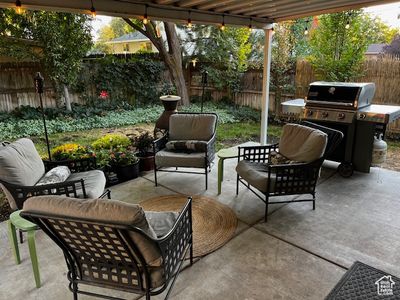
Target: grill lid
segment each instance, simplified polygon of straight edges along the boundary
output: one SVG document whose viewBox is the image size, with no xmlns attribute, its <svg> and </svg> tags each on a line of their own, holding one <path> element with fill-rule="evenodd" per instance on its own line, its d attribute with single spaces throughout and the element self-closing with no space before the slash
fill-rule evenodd
<svg viewBox="0 0 400 300">
<path fill-rule="evenodd" d="M 328 82 L 318 81 L 310 84 L 307 98 L 306 105 L 310 105 L 344 107 L 355 109 L 370 105 L 375 92 L 375 83 L 360 83 Z"/>
</svg>

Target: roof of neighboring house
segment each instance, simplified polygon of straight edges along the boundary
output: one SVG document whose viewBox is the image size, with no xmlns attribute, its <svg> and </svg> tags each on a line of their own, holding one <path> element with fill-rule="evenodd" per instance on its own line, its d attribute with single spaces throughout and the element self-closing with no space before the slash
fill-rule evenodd
<svg viewBox="0 0 400 300">
<path fill-rule="evenodd" d="M 383 53 L 384 47 L 388 45 L 386 44 L 370 44 L 368 47 L 367 52 L 366 50 L 365 54 L 378 54 Z"/>
<path fill-rule="evenodd" d="M 106 42 L 107 43 L 113 44 L 114 43 L 123 43 L 137 41 L 145 41 L 149 40 L 146 36 L 141 33 L 137 31 L 131 33 L 129 33 L 122 36 L 116 38 L 110 41 Z"/>
</svg>

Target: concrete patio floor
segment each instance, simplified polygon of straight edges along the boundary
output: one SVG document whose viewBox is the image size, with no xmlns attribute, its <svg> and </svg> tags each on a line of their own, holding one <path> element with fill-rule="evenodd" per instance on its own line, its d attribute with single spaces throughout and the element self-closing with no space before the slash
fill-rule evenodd
<svg viewBox="0 0 400 300">
<path fill-rule="evenodd" d="M 170 299 L 323 299 L 335 285 L 354 261 L 358 260 L 400 277 L 400 219 L 398 215 L 400 208 L 398 189 L 400 185 L 400 173 L 373 167 L 370 174 L 355 173 L 353 177 L 345 179 L 337 175 L 331 163 L 326 164 L 317 188 L 317 204 L 314 212 L 310 203 L 294 203 L 276 206 L 271 210 L 268 222 L 263 223 L 264 204 L 242 185 L 239 196 L 235 195 L 236 174 L 234 170 L 236 159 L 225 160 L 225 175 L 221 195 L 217 197 L 217 167 L 214 166 L 209 177 L 209 190 L 205 191 L 204 176 L 187 174 L 160 173 L 158 187 L 154 187 L 153 173 L 149 173 L 137 179 L 112 187 L 112 198 L 137 204 L 146 199 L 167 194 L 204 195 L 213 198 L 231 207 L 238 216 L 239 224 L 235 237 L 220 249 L 199 260 L 191 267 L 186 268 L 179 276 Z M 36 290 L 26 243 L 20 245 L 22 260 L 21 265 L 15 265 L 8 242 L 5 223 L 0 223 L 0 299 L 72 299 L 65 274 L 67 270 L 61 251 L 40 231 L 35 234 L 42 282 L 42 287 Z M 137 300 L 137 295 L 106 291 L 110 295 Z M 78 299 L 94 299 L 84 295 Z"/>
</svg>

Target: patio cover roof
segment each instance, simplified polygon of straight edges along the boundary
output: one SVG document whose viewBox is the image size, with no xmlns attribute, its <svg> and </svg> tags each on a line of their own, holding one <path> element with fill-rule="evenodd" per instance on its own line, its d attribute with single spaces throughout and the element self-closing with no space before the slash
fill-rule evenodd
<svg viewBox="0 0 400 300">
<path fill-rule="evenodd" d="M 395 0 L 285 0 L 172 0 L 93 0 L 93 4 L 98 14 L 126 17 L 143 17 L 147 4 L 147 13 L 150 18 L 176 22 L 186 21 L 190 15 L 192 22 L 206 24 L 221 24 L 223 18 L 226 25 L 248 26 L 251 21 L 252 27 L 264 28 L 271 23 L 307 16 L 353 9 L 385 3 L 396 2 Z M 22 5 L 27 8 L 36 9 L 65 11 L 81 13 L 90 11 L 91 5 L 91 0 L 22 0 Z M 15 7 L 15 0 L 0 0 L 0 7 Z"/>
<path fill-rule="evenodd" d="M 208 24 L 220 24 L 224 22 L 226 25 L 247 26 L 251 25 L 255 28 L 263 28 L 266 34 L 264 49 L 263 80 L 260 144 L 267 144 L 268 114 L 270 70 L 271 66 L 272 23 L 303 17 L 343 11 L 375 5 L 396 2 L 396 0 L 152 0 L 84 0 L 21 0 L 23 6 L 28 9 L 49 10 L 82 13 L 90 13 L 92 2 L 98 14 L 120 17 L 143 17 L 146 11 L 149 19 L 164 21 L 171 21 L 176 23 L 185 22 L 190 18 L 193 23 Z M 0 7 L 15 7 L 15 0 L 0 0 Z"/>
</svg>

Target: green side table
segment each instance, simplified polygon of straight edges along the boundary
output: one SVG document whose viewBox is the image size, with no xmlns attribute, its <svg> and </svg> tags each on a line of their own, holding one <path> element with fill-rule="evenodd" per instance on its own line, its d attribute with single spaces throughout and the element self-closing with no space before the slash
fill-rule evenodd
<svg viewBox="0 0 400 300">
<path fill-rule="evenodd" d="M 218 195 L 222 194 L 221 193 L 221 187 L 223 179 L 224 165 L 224 160 L 226 159 L 233 158 L 237 158 L 238 154 L 238 149 L 235 147 L 231 147 L 233 148 L 228 148 L 219 150 L 217 153 L 218 159 L 219 157 L 218 166 Z"/>
<path fill-rule="evenodd" d="M 38 289 L 41 285 L 40 280 L 40 276 L 36 251 L 35 242 L 35 231 L 39 229 L 37 225 L 21 217 L 20 214 L 20 210 L 12 213 L 8 222 L 8 233 L 11 245 L 15 259 L 17 264 L 20 264 L 21 260 L 19 251 L 16 230 L 19 229 L 27 232 L 28 245 L 36 286 Z"/>
</svg>

